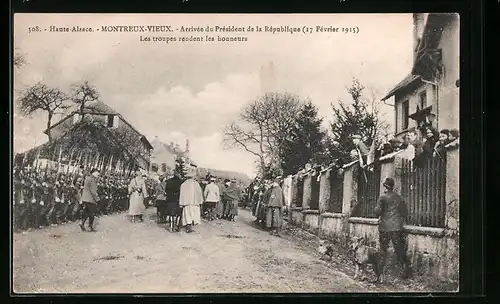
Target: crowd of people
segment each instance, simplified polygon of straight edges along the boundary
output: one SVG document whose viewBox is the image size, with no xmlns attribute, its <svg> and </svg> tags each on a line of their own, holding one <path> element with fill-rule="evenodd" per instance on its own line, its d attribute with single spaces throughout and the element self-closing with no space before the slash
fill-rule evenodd
<svg viewBox="0 0 500 304">
<path fill-rule="evenodd" d="M 420 129 L 411 128 L 405 135 L 402 140 L 395 138 L 386 138 L 380 145 L 376 152 L 375 158 L 379 157 L 398 151 L 402 151 L 402 157 L 413 160 L 415 161 L 416 165 L 423 165 L 428 158 L 437 157 L 443 160 L 446 158 L 446 146 L 454 142 L 458 142 L 459 138 L 459 132 L 456 128 L 451 130 L 445 129 L 439 131 L 435 128 L 430 126 Z M 361 155 L 367 155 L 369 152 L 367 147 L 361 143 L 356 145 L 361 151 Z M 419 139 L 419 132 L 421 132 L 421 139 Z M 357 158 L 357 150 L 355 156 Z"/>
<path fill-rule="evenodd" d="M 174 170 L 157 175 L 157 178 L 148 178 L 152 185 L 148 188 L 145 181 L 137 174 L 136 178 L 132 180 L 129 190 L 130 196 L 130 203 L 129 214 L 133 219 L 138 218 L 140 222 L 145 209 L 145 200 L 148 199 L 153 202 L 156 207 L 158 224 L 166 224 L 169 231 L 177 232 L 184 228 L 189 233 L 194 231 L 194 227 L 200 223 L 200 219 L 205 217 L 208 221 L 219 220 L 235 221 L 238 211 L 239 203 L 244 199 L 244 190 L 238 185 L 237 180 L 221 179 L 209 174 L 204 178 L 198 178 L 195 166 L 188 165 L 185 171 Z"/>
<path fill-rule="evenodd" d="M 88 174 L 82 167 L 76 172 L 60 172 L 48 167 L 42 170 L 29 167 L 16 166 L 14 169 L 13 212 L 14 229 L 19 232 L 81 220 L 85 214 L 85 207 L 81 200 L 84 192 L 85 178 Z M 100 199 L 95 205 L 95 213 L 97 216 L 126 211 L 128 207 L 128 197 L 127 192 L 128 180 L 124 178 L 110 174 L 95 178 L 96 192 Z"/>
<path fill-rule="evenodd" d="M 277 176 L 264 179 L 258 177 L 252 182 L 248 188 L 247 198 L 248 205 L 252 206 L 252 215 L 256 217 L 255 223 L 268 230 L 270 234 L 280 236 L 280 230 L 283 224 L 283 218 L 286 205 L 284 192 L 282 188 L 283 180 L 282 176 Z"/>
<path fill-rule="evenodd" d="M 95 217 L 126 211 L 131 222 L 143 222 L 145 211 L 149 206 L 156 206 L 158 223 L 166 223 L 171 232 L 177 232 L 184 227 L 187 232 L 192 232 L 195 225 L 199 224 L 201 216 L 210 221 L 217 220 L 235 221 L 240 203 L 244 200 L 246 190 L 239 185 L 236 180 L 222 179 L 209 175 L 202 179 L 197 178 L 196 167 L 190 166 L 183 172 L 177 170 L 158 175 L 148 175 L 145 171 L 137 170 L 128 179 L 102 170 L 85 168 L 70 172 L 48 167 L 42 170 L 39 166 L 31 167 L 16 166 L 14 170 L 13 209 L 13 222 L 16 231 L 24 231 L 71 222 L 78 222 L 82 231 L 96 231 Z"/>
</svg>

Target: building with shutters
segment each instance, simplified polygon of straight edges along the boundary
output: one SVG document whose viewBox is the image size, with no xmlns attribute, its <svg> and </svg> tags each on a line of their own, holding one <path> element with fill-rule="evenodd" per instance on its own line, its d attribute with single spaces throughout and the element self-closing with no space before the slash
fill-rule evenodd
<svg viewBox="0 0 500 304">
<path fill-rule="evenodd" d="M 415 13 L 413 17 L 413 65 L 409 75 L 388 92 L 382 100 L 385 101 L 394 96 L 395 131 L 398 138 L 404 136 L 408 130 L 415 128 L 422 131 L 426 126 L 432 126 L 438 130 L 459 128 L 459 20 L 459 14 Z"/>
</svg>

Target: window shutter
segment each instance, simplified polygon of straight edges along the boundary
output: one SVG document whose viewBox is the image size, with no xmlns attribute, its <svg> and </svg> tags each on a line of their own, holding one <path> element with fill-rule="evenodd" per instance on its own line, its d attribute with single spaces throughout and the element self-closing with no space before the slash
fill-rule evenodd
<svg viewBox="0 0 500 304">
<path fill-rule="evenodd" d="M 117 114 L 115 118 L 114 117 L 113 126 L 114 128 L 118 128 L 119 126 L 119 124 L 120 118 Z"/>
<path fill-rule="evenodd" d="M 113 115 L 108 115 L 107 118 L 107 127 L 109 128 L 113 127 L 113 123 L 114 117 Z"/>
</svg>

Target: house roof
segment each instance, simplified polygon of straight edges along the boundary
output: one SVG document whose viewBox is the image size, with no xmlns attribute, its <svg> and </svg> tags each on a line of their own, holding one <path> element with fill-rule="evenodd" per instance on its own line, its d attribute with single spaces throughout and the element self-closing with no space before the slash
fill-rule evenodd
<svg viewBox="0 0 500 304">
<path fill-rule="evenodd" d="M 406 87 L 420 80 L 420 76 L 409 74 L 401 81 L 388 92 L 382 99 L 382 101 L 384 101 L 396 94 L 397 92 Z"/>
<path fill-rule="evenodd" d="M 444 25 L 450 21 L 454 16 L 454 14 L 430 13 L 427 18 L 422 37 L 417 50 L 417 60 L 415 60 L 412 71 L 416 68 L 414 67 L 419 64 L 419 58 L 428 50 L 437 48 L 439 43 L 441 39 L 442 33 L 444 29 Z"/>
<path fill-rule="evenodd" d="M 88 105 L 84 111 L 86 113 L 92 113 L 107 114 L 120 115 L 120 114 L 108 105 L 101 101 L 95 101 L 97 102 L 89 103 Z"/>
<path fill-rule="evenodd" d="M 405 78 L 386 94 L 386 96 L 381 100 L 384 101 L 396 94 L 400 90 L 418 81 L 421 77 L 416 74 L 416 67 L 420 62 L 420 60 L 427 51 L 437 48 L 439 44 L 445 24 L 447 23 L 457 15 L 453 14 L 430 13 L 427 18 L 422 37 L 417 50 L 416 59 L 413 65 L 411 73 L 405 77 Z"/>
<path fill-rule="evenodd" d="M 84 114 L 105 115 L 115 115 L 119 116 L 124 123 L 141 136 L 141 140 L 147 145 L 149 149 L 154 149 L 148 139 L 131 124 L 119 113 L 105 103 L 101 101 L 97 101 L 88 104 L 84 110 Z M 43 133 L 47 134 L 47 131 L 57 126 L 73 116 L 80 111 L 76 109 L 71 112 L 65 117 L 53 125 L 49 128 L 43 131 Z"/>
</svg>

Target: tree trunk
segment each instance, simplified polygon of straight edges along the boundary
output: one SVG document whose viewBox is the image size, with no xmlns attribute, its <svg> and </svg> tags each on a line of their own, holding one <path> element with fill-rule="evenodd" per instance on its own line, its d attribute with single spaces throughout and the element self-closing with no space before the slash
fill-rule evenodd
<svg viewBox="0 0 500 304">
<path fill-rule="evenodd" d="M 260 157 L 261 169 L 262 176 L 264 179 L 265 173 L 265 162 L 263 157 Z"/>
<path fill-rule="evenodd" d="M 53 142 L 52 141 L 51 130 L 50 131 L 51 126 L 51 122 L 53 115 L 54 114 L 50 113 L 48 114 L 47 123 L 47 134 L 49 143 Z"/>
<path fill-rule="evenodd" d="M 79 115 L 80 113 L 80 120 L 83 121 L 84 116 L 85 104 L 82 100 L 82 102 L 80 106 L 79 113 L 80 111 Z"/>
</svg>

